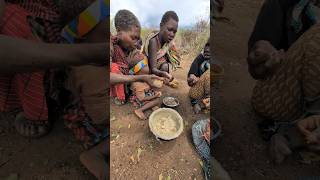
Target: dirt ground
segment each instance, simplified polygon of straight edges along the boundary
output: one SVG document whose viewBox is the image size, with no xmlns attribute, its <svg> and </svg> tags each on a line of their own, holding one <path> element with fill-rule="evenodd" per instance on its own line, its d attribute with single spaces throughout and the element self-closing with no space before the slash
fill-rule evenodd
<svg viewBox="0 0 320 180">
<path fill-rule="evenodd" d="M 250 104 L 250 97 L 254 82 L 247 72 L 246 58 L 247 46 L 247 41 L 252 30 L 259 10 L 262 4 L 263 0 L 228 0 L 223 14 L 232 20 L 232 24 L 221 23 L 217 23 L 214 29 L 214 38 L 215 53 L 218 59 L 223 62 L 225 69 L 225 75 L 219 92 L 220 96 L 217 106 L 217 118 L 221 123 L 224 131 L 223 135 L 214 146 L 215 148 L 215 156 L 222 164 L 231 175 L 233 179 L 240 180 L 256 179 L 279 180 L 285 180 L 283 179 L 293 180 L 299 177 L 305 177 L 320 176 L 319 163 L 308 165 L 299 162 L 299 156 L 296 154 L 280 165 L 274 165 L 270 162 L 267 150 L 267 143 L 262 140 L 257 129 L 256 123 L 259 119 L 253 113 Z"/>
<path fill-rule="evenodd" d="M 138 179 L 136 180 L 147 179 L 158 179 L 162 175 L 164 179 L 170 178 L 176 180 L 182 180 L 195 179 L 199 180 L 203 179 L 203 175 L 199 158 L 194 149 L 191 137 L 191 125 L 198 119 L 209 117 L 209 114 L 204 114 L 194 115 L 192 109 L 191 104 L 187 96 L 189 89 L 186 80 L 188 70 L 192 61 L 191 57 L 183 57 L 182 68 L 174 72 L 174 76 L 180 81 L 180 86 L 177 90 L 165 86 L 162 91 L 163 96 L 173 96 L 178 98 L 181 105 L 176 109 L 184 119 L 185 127 L 184 131 L 177 139 L 170 141 L 157 141 L 155 137 L 150 131 L 148 125 L 148 121 L 140 121 L 133 113 L 134 108 L 129 104 L 122 106 L 118 106 L 111 104 L 111 161 L 111 179 L 115 180 Z M 140 161 L 137 159 L 139 147 L 142 151 L 140 157 Z"/>
<path fill-rule="evenodd" d="M 94 179 L 81 164 L 79 160 L 79 156 L 83 149 L 81 145 L 76 141 L 73 135 L 69 130 L 65 128 L 62 121 L 56 121 L 53 130 L 49 135 L 42 138 L 33 140 L 24 138 L 17 134 L 14 128 L 12 118 L 0 119 L 0 179 L 6 179 L 10 176 L 13 178 L 7 180 L 69 180 L 73 179 L 82 180 L 94 180 Z M 18 179 L 12 177 L 18 175 Z"/>
</svg>

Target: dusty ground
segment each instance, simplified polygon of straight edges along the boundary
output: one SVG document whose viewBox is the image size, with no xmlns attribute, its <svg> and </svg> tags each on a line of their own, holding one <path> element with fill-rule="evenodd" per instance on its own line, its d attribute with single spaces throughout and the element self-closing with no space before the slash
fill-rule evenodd
<svg viewBox="0 0 320 180">
<path fill-rule="evenodd" d="M 128 104 L 120 107 L 113 104 L 111 106 L 111 172 L 111 179 L 118 180 L 135 179 L 139 180 L 144 179 L 158 179 L 161 174 L 166 179 L 169 175 L 171 179 L 180 180 L 196 179 L 199 180 L 203 179 L 202 169 L 201 168 L 199 158 L 194 149 L 191 137 L 191 127 L 195 120 L 209 116 L 204 114 L 194 115 L 192 111 L 191 105 L 187 96 L 189 87 L 186 82 L 186 78 L 191 62 L 191 58 L 184 56 L 182 64 L 183 69 L 180 69 L 173 74 L 180 82 L 180 89 L 173 89 L 165 87 L 163 91 L 164 96 L 167 95 L 178 97 L 181 105 L 177 110 L 183 118 L 185 123 L 185 128 L 183 133 L 176 140 L 170 141 L 157 141 L 154 135 L 150 132 L 147 121 L 140 121 L 133 113 L 133 107 Z M 139 163 L 137 160 L 138 151 L 139 147 L 142 151 Z"/>
<path fill-rule="evenodd" d="M 65 129 L 62 121 L 57 121 L 52 131 L 49 135 L 37 140 L 31 140 L 24 138 L 17 134 L 12 124 L 12 120 L 8 119 L 0 119 L 0 179 L 5 179 L 11 175 L 18 175 L 20 180 L 65 180 L 69 179 L 86 180 L 92 180 L 96 179 L 92 177 L 80 163 L 79 159 L 79 155 L 83 149 L 73 136 L 73 134 L 67 129 Z"/>
<path fill-rule="evenodd" d="M 214 39 L 215 53 L 220 60 L 224 63 L 225 71 L 225 76 L 220 91 L 221 96 L 217 106 L 218 112 L 217 117 L 223 126 L 224 134 L 215 145 L 215 156 L 230 173 L 233 178 L 237 180 L 260 179 L 277 179 L 282 180 L 287 179 L 292 180 L 301 177 L 320 175 L 319 170 L 319 164 L 306 165 L 299 162 L 299 156 L 296 155 L 284 162 L 282 165 L 276 166 L 269 161 L 269 157 L 267 153 L 267 143 L 260 138 L 256 124 L 258 119 L 252 112 L 250 104 L 250 97 L 254 82 L 247 73 L 247 68 L 245 59 L 247 50 L 246 44 L 253 27 L 258 12 L 262 4 L 263 0 L 244 0 L 240 1 L 234 0 L 227 0 L 224 15 L 232 19 L 233 24 L 218 23 L 214 30 Z"/>
</svg>

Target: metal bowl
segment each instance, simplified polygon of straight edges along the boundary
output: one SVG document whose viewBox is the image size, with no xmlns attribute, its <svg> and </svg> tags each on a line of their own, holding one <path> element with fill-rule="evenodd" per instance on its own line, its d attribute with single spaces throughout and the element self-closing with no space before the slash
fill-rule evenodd
<svg viewBox="0 0 320 180">
<path fill-rule="evenodd" d="M 179 113 L 175 110 L 170 108 L 159 108 L 152 113 L 149 118 L 149 127 L 152 133 L 158 138 L 165 140 L 171 140 L 176 138 L 183 132 L 184 126 L 183 120 Z M 170 119 L 173 120 L 174 124 L 174 131 L 167 131 L 163 129 L 159 128 L 159 122 L 160 124 L 162 120 L 163 122 L 163 118 L 169 117 L 170 115 Z M 167 121 L 169 120 L 164 120 Z"/>
<path fill-rule="evenodd" d="M 173 97 L 164 97 L 163 100 L 163 104 L 167 107 L 174 108 L 178 106 L 179 106 L 179 100 L 177 98 Z"/>
</svg>

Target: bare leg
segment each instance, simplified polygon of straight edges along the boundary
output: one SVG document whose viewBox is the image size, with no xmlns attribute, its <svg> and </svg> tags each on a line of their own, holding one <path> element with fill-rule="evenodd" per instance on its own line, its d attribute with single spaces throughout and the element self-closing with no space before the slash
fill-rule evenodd
<svg viewBox="0 0 320 180">
<path fill-rule="evenodd" d="M 147 118 L 144 113 L 145 110 L 151 109 L 151 108 L 156 106 L 160 104 L 160 99 L 158 98 L 156 99 L 155 99 L 145 104 L 145 105 L 138 109 L 134 111 L 135 113 L 140 119 L 144 120 L 148 119 Z"/>
</svg>

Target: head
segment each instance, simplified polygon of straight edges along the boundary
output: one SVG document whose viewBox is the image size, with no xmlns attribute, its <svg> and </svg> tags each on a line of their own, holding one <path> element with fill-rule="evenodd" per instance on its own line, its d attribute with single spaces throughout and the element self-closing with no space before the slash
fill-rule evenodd
<svg viewBox="0 0 320 180">
<path fill-rule="evenodd" d="M 177 14 L 173 11 L 167 11 L 162 17 L 160 25 L 160 30 L 159 34 L 160 34 L 162 40 L 166 43 L 168 43 L 173 40 L 176 34 L 178 27 L 179 18 L 178 18 Z"/>
<path fill-rule="evenodd" d="M 140 35 L 141 29 L 140 23 L 135 15 L 131 12 L 127 10 L 119 10 L 116 14 L 114 19 L 116 31 L 117 31 L 117 37 L 119 41 L 120 46 L 125 49 L 130 51 L 135 49 L 137 45 L 137 43 L 140 39 Z"/>
<path fill-rule="evenodd" d="M 203 55 L 205 59 L 210 59 L 211 55 L 210 57 L 211 53 L 210 55 L 210 41 L 208 41 L 205 45 L 203 52 Z"/>
</svg>

